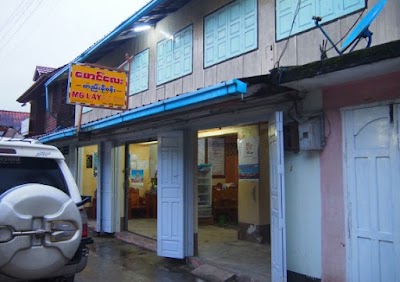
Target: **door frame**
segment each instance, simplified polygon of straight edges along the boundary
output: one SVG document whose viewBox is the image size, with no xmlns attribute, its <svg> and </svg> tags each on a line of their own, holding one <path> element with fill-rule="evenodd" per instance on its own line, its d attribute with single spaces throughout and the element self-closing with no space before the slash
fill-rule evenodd
<svg viewBox="0 0 400 282">
<path fill-rule="evenodd" d="M 283 141 L 283 111 L 277 111 L 269 116 L 268 123 L 268 138 L 270 161 L 270 216 L 271 220 L 270 224 L 271 228 L 271 281 L 287 281 L 287 266 L 286 243 L 287 238 L 286 233 L 286 219 L 285 210 L 286 206 L 285 201 L 285 180 L 284 165 L 285 163 Z M 275 130 L 275 132 L 271 132 L 271 130 Z"/>
<path fill-rule="evenodd" d="M 394 100 L 388 100 L 366 104 L 344 107 L 340 108 L 340 113 L 342 125 L 342 140 L 343 180 L 344 199 L 345 215 L 344 222 L 345 220 L 345 234 L 346 266 L 346 281 L 352 281 L 353 270 L 352 267 L 352 255 L 351 250 L 352 246 L 351 235 L 351 223 L 350 219 L 351 215 L 351 211 L 349 179 L 349 172 L 347 169 L 347 161 L 346 138 L 347 136 L 346 131 L 346 127 L 345 112 L 353 110 L 369 108 L 382 106 L 386 106 L 392 104 L 398 104 L 397 108 L 400 112 L 400 99 L 396 99 Z M 400 113 L 397 114 L 400 115 Z"/>
<path fill-rule="evenodd" d="M 271 119 L 275 120 L 277 113 L 282 113 L 281 118 L 277 119 L 279 124 L 283 129 L 283 111 L 281 110 L 277 111 L 273 110 L 267 112 L 264 107 L 255 111 L 250 112 L 246 111 L 243 111 L 239 118 L 234 118 L 230 115 L 224 115 L 219 117 L 217 122 L 215 119 L 193 125 L 192 129 L 200 130 L 219 127 L 242 126 L 251 124 L 255 124 L 259 123 L 264 122 L 270 123 Z M 286 281 L 287 277 L 287 267 L 286 244 L 286 231 L 282 239 L 285 246 L 280 249 L 280 251 L 283 255 L 282 256 L 282 262 L 284 265 L 279 273 L 283 273 L 279 279 L 279 281 Z M 282 157 L 282 162 L 278 169 L 281 173 L 283 177 L 283 185 L 284 183 L 284 166 L 285 162 L 284 151 Z M 282 229 L 286 227 L 286 219 L 283 215 L 283 220 L 279 220 L 279 225 Z M 194 218 L 195 230 L 197 231 L 198 226 L 197 222 L 197 218 Z M 283 131 L 281 132 L 282 139 L 282 143 L 278 144 L 283 148 Z M 272 213 L 272 207 L 270 204 L 269 212 L 271 219 Z M 271 258 L 271 265 L 266 266 L 272 268 L 272 256 Z M 271 234 L 271 242 L 274 238 Z M 271 189 L 268 194 L 271 196 Z M 271 183 L 269 182 L 269 188 L 271 187 Z M 271 160 L 269 160 L 269 164 L 271 164 Z M 272 278 L 272 272 L 271 274 L 271 280 Z M 285 191 L 285 188 L 282 189 Z M 268 142 L 269 145 L 269 139 Z"/>
</svg>

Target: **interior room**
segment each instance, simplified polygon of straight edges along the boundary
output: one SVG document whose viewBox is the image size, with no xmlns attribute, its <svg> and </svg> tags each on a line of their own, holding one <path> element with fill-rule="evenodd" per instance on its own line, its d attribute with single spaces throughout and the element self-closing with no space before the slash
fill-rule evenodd
<svg viewBox="0 0 400 282">
<path fill-rule="evenodd" d="M 270 238 L 269 231 L 269 188 L 268 169 L 268 155 L 261 145 L 266 142 L 267 132 L 265 123 L 247 126 L 231 127 L 203 130 L 198 133 L 198 169 L 197 173 L 198 203 L 199 241 L 201 240 L 201 227 L 232 229 L 235 238 L 259 243 L 269 243 Z M 128 159 L 129 171 L 128 206 L 128 231 L 151 238 L 156 239 L 157 213 L 157 143 L 153 142 L 129 144 L 129 155 Z"/>
<path fill-rule="evenodd" d="M 78 162 L 80 166 L 78 171 L 81 173 L 78 178 L 78 185 L 81 189 L 81 195 L 91 196 L 91 201 L 87 204 L 85 206 L 87 213 L 89 219 L 96 219 L 96 215 L 97 193 L 97 185 L 98 163 L 98 145 L 89 145 L 91 146 L 79 147 L 79 155 L 80 161 Z"/>
<path fill-rule="evenodd" d="M 226 263 L 226 267 L 233 266 L 238 270 L 241 258 L 251 262 L 255 266 L 262 264 L 258 269 L 263 269 L 260 277 L 267 275 L 270 256 L 270 234 L 269 225 L 270 221 L 268 127 L 267 123 L 256 124 L 206 129 L 198 132 L 197 164 L 197 185 L 198 209 L 197 248 L 199 257 L 217 261 L 221 264 Z M 126 170 L 125 180 L 129 183 L 126 203 L 128 224 L 124 229 L 131 232 L 157 241 L 157 151 L 158 145 L 156 141 L 127 144 L 125 149 L 126 159 L 122 154 L 120 167 L 124 167 L 124 158 Z M 98 179 L 98 145 L 92 145 L 79 148 L 79 171 L 78 184 L 81 188 L 82 195 L 88 195 L 92 197 L 91 202 L 85 205 L 89 219 L 96 220 L 97 183 Z M 121 216 L 123 216 L 124 201 L 121 197 Z M 121 195 L 123 195 L 123 181 L 121 181 Z M 250 257 L 245 257 L 249 250 L 252 250 Z M 123 170 L 121 170 L 121 179 L 123 179 Z M 221 259 L 222 254 L 227 256 Z"/>
<path fill-rule="evenodd" d="M 128 144 L 128 151 L 129 153 L 127 162 L 128 170 L 128 215 L 128 231 L 151 238 L 156 239 L 157 233 L 156 226 L 157 228 L 157 141 L 151 142 Z"/>
<path fill-rule="evenodd" d="M 241 257 L 248 261 L 254 260 L 254 265 L 262 264 L 266 266 L 258 268 L 268 270 L 270 254 L 269 207 L 269 169 L 268 136 L 267 123 L 211 129 L 198 131 L 198 169 L 197 173 L 198 213 L 198 250 L 200 256 L 218 260 L 220 264 L 226 262 L 235 265 L 235 261 L 239 262 Z M 128 231 L 156 240 L 157 236 L 157 142 L 147 142 L 143 143 L 129 144 L 129 156 Z M 221 261 L 221 254 L 216 254 L 215 250 L 220 250 L 229 256 Z M 255 250 L 250 257 L 244 258 L 249 252 L 242 250 Z M 267 277 L 270 273 L 260 273 L 260 277 Z"/>
</svg>

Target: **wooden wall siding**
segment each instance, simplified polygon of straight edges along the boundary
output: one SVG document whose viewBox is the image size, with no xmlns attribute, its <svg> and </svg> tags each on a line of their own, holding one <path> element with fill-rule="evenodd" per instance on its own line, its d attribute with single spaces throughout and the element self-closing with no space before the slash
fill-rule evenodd
<svg viewBox="0 0 400 282">
<path fill-rule="evenodd" d="M 300 65 L 315 61 L 320 59 L 319 45 L 326 39 L 320 30 L 315 28 L 311 30 L 297 35 L 289 39 L 288 47 L 283 56 L 280 62 L 280 66 L 291 65 Z M 398 16 L 400 12 L 400 1 L 387 1 L 386 5 L 384 9 L 371 25 L 370 29 L 373 33 L 372 46 L 400 39 L 400 17 Z M 348 31 L 360 16 L 359 12 L 334 21 L 324 26 L 323 27 L 329 35 L 333 42 L 338 42 L 341 38 L 345 36 Z M 284 48 L 286 40 L 275 43 L 278 56 Z M 368 8 L 373 7 L 379 0 L 368 0 L 367 4 Z M 366 47 L 365 41 L 361 40 L 356 49 L 361 49 Z M 339 56 L 333 49 L 328 52 L 328 57 Z M 365 16 L 368 11 L 367 9 L 362 16 Z M 328 49 L 332 46 L 328 43 Z M 340 50 L 341 43 L 338 46 Z"/>
<path fill-rule="evenodd" d="M 208 86 L 230 79 L 267 74 L 276 66 L 289 66 L 306 64 L 310 62 L 320 60 L 320 51 L 319 46 L 325 38 L 319 29 L 313 29 L 279 42 L 275 42 L 275 0 L 258 0 L 258 49 L 207 68 L 203 68 L 203 22 L 205 16 L 230 3 L 232 0 L 205 1 L 193 0 L 172 15 L 157 23 L 155 28 L 139 35 L 116 51 L 99 61 L 105 65 L 118 66 L 124 61 L 125 54 L 136 55 L 149 47 L 149 89 L 129 97 L 129 108 L 135 108 Z M 156 87 L 156 51 L 157 43 L 165 38 L 161 31 L 172 34 L 190 25 L 193 25 L 193 50 L 192 73 Z M 373 33 L 373 46 L 387 42 L 400 39 L 400 16 L 400 1 L 388 1 L 385 8 L 376 20 L 372 23 L 370 28 Z M 332 22 L 323 27 L 335 43 L 343 37 L 357 19 L 360 13 L 357 13 Z M 102 118 L 120 112 L 115 110 L 107 110 L 95 109 L 83 115 L 82 122 L 84 123 Z M 328 58 L 339 55 L 333 50 L 328 51 Z M 368 0 L 368 6 L 372 7 L 378 0 Z M 365 42 L 361 41 L 358 48 L 364 48 Z"/>
<path fill-rule="evenodd" d="M 35 135 L 40 135 L 44 133 L 45 133 L 45 119 L 46 115 L 45 100 L 45 96 L 40 96 L 37 100 L 33 100 L 31 103 L 31 107 L 30 122 L 29 126 L 30 130 L 30 134 Z"/>
<path fill-rule="evenodd" d="M 275 63 L 277 59 L 277 49 L 275 45 L 275 0 L 259 0 L 258 3 L 259 17 L 258 15 L 259 29 L 258 28 L 259 36 L 259 49 L 255 52 L 259 52 L 258 56 L 258 60 L 261 65 L 261 74 L 266 74 L 270 72 L 270 70 L 274 68 Z"/>
</svg>

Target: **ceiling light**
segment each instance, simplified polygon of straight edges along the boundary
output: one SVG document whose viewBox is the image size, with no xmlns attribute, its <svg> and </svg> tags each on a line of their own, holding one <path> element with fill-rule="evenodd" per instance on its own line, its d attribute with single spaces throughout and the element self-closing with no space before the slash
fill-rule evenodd
<svg viewBox="0 0 400 282">
<path fill-rule="evenodd" d="M 151 25 L 141 25 L 134 27 L 133 31 L 136 32 L 141 32 L 147 30 L 151 28 Z"/>
</svg>

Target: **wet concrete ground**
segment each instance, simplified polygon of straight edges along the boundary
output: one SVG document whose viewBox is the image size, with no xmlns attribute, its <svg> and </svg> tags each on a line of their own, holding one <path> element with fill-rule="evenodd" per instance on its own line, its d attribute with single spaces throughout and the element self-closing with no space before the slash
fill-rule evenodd
<svg viewBox="0 0 400 282">
<path fill-rule="evenodd" d="M 84 271 L 77 274 L 75 280 L 76 282 L 99 281 L 138 281 L 142 282 L 151 281 L 194 281 L 199 282 L 204 280 L 197 278 L 190 273 L 191 269 L 184 260 L 178 260 L 158 257 L 155 252 L 149 251 L 136 246 L 111 237 L 93 237 L 95 243 L 90 245 L 90 251 L 88 264 Z"/>
</svg>

